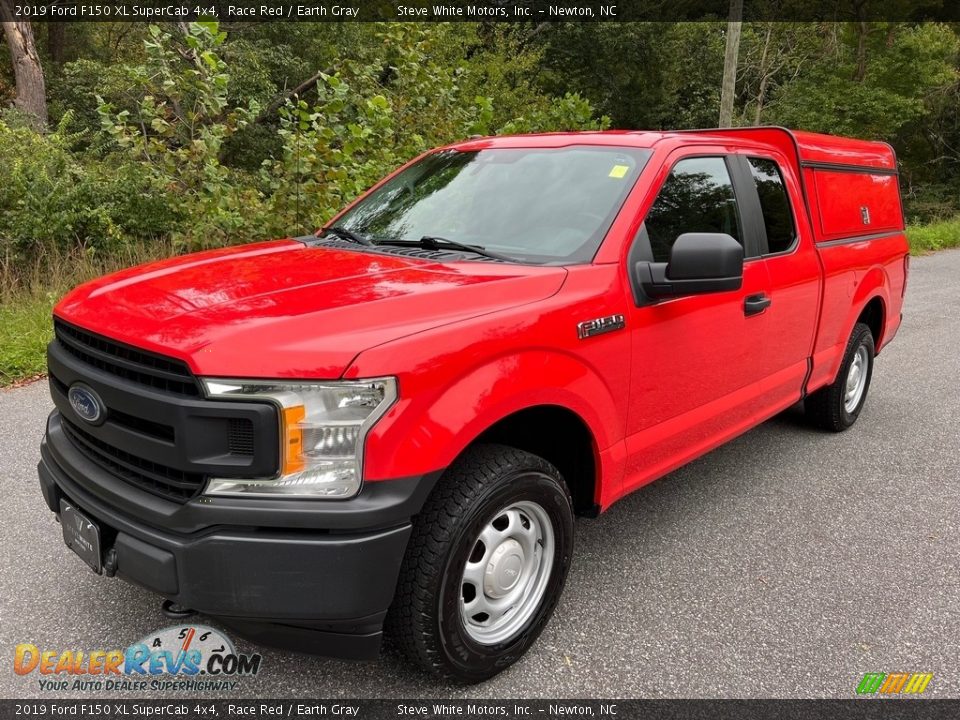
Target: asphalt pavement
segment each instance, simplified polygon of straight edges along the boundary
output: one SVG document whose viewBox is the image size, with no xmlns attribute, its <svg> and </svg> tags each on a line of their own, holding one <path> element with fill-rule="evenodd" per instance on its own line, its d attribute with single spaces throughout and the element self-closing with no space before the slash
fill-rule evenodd
<svg viewBox="0 0 960 720">
<path fill-rule="evenodd" d="M 476 698 L 849 697 L 865 672 L 933 672 L 926 696 L 960 697 L 960 271 L 960 250 L 913 259 L 903 329 L 878 359 L 868 401 L 855 428 L 838 436 L 809 428 L 795 408 L 618 503 L 600 519 L 578 521 L 574 561 L 565 594 L 549 627 L 523 660 L 493 680 L 470 689 L 451 687 L 422 676 L 389 650 L 375 663 L 343 662 L 265 649 L 261 674 L 243 682 L 239 696 L 339 698 L 428 697 Z M 45 419 L 51 407 L 45 381 L 0 393 L 0 697 L 93 697 L 97 693 L 41 692 L 35 674 L 20 677 L 11 671 L 15 644 L 29 642 L 46 649 L 108 649 L 125 646 L 169 624 L 155 595 L 117 580 L 97 577 L 62 544 L 60 528 L 40 497 L 35 468 Z M 238 650 L 252 652 L 256 648 L 238 640 Z"/>
</svg>

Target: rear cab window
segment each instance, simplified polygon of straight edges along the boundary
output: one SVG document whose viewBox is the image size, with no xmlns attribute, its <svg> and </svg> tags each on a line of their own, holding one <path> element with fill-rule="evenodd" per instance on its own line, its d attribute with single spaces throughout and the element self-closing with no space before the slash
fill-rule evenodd
<svg viewBox="0 0 960 720">
<path fill-rule="evenodd" d="M 767 248 L 765 254 L 776 254 L 788 251 L 794 246 L 797 235 L 793 214 L 782 173 L 777 163 L 771 159 L 748 156 L 747 160 L 757 193 L 762 214 L 766 237 Z"/>
</svg>

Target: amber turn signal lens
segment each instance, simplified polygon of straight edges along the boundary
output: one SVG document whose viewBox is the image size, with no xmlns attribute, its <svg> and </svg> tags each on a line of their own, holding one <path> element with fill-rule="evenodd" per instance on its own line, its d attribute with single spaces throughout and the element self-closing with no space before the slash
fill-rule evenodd
<svg viewBox="0 0 960 720">
<path fill-rule="evenodd" d="M 299 424 L 305 419 L 305 407 L 301 405 L 283 408 L 283 440 L 284 446 L 282 475 L 285 475 L 302 471 L 305 466 L 303 455 L 303 432 Z"/>
</svg>

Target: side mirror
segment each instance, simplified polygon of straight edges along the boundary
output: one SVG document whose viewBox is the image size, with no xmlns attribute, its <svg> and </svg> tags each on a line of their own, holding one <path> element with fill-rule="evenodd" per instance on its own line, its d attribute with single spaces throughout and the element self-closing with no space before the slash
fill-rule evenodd
<svg viewBox="0 0 960 720">
<path fill-rule="evenodd" d="M 736 290 L 742 286 L 743 264 L 743 247 L 730 235 L 723 233 L 686 233 L 679 236 L 673 246 L 668 263 L 637 262 L 635 268 L 636 280 L 639 286 L 649 298 L 660 298 Z"/>
</svg>

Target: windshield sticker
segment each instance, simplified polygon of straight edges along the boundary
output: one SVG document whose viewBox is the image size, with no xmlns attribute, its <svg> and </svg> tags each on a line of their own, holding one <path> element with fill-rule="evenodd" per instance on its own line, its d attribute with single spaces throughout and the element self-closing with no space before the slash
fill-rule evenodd
<svg viewBox="0 0 960 720">
<path fill-rule="evenodd" d="M 624 178 L 629 170 L 629 166 L 625 165 L 618 164 L 614 165 L 609 174 L 609 177 L 621 179 Z"/>
</svg>

